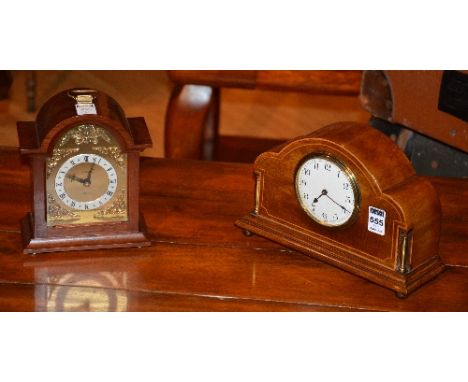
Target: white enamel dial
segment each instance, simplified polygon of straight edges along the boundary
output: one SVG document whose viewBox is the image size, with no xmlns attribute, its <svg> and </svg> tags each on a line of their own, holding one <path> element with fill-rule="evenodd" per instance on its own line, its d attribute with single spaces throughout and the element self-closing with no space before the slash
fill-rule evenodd
<svg viewBox="0 0 468 382">
<path fill-rule="evenodd" d="M 66 205 L 77 210 L 92 210 L 101 207 L 112 199 L 117 188 L 117 174 L 115 169 L 112 164 L 100 155 L 84 153 L 71 157 L 62 164 L 55 177 L 55 191 L 59 199 Z"/>
<path fill-rule="evenodd" d="M 343 165 L 338 161 L 326 155 L 318 155 L 309 158 L 301 164 L 296 173 L 296 188 L 297 196 L 302 207 L 311 218 L 320 224 L 325 226 L 336 227 L 346 224 L 358 212 L 359 206 L 359 190 L 353 174 Z"/>
</svg>

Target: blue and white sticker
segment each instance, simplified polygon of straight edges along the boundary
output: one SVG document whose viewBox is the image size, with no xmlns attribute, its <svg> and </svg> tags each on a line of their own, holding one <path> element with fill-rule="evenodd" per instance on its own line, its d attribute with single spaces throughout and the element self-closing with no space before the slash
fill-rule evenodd
<svg viewBox="0 0 468 382">
<path fill-rule="evenodd" d="M 369 231 L 377 234 L 383 236 L 385 235 L 385 226 L 386 214 L 385 210 L 377 208 L 378 207 L 369 206 L 368 225 L 368 229 Z"/>
</svg>

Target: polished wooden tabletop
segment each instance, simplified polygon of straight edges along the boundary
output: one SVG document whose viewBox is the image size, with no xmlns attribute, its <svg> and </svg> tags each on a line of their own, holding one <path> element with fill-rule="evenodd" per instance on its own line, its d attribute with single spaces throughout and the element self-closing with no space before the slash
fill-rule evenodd
<svg viewBox="0 0 468 382">
<path fill-rule="evenodd" d="M 468 311 L 468 180 L 431 179 L 439 192 L 443 209 L 443 219 L 440 253 L 448 268 L 443 274 L 405 299 L 398 299 L 393 292 L 346 272 L 256 236 L 246 238 L 234 224 L 235 220 L 251 210 L 253 205 L 253 189 L 252 166 L 247 164 L 168 160 L 143 158 L 141 173 L 141 208 L 144 214 L 153 246 L 147 248 L 106 250 L 30 255 L 22 255 L 19 221 L 30 208 L 29 166 L 21 161 L 15 150 L 3 149 L 0 156 L 0 311 L 350 311 Z"/>
</svg>

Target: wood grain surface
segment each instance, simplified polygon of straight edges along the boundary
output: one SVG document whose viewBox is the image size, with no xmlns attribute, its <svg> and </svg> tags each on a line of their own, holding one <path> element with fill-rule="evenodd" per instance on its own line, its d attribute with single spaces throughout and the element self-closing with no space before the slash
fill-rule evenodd
<svg viewBox="0 0 468 382">
<path fill-rule="evenodd" d="M 253 89 L 270 89 L 285 91 L 299 91 L 311 93 L 328 94 L 357 95 L 359 93 L 362 71 L 357 70 L 353 71 L 347 70 L 260 70 L 256 71 L 250 70 L 180 70 L 178 71 L 168 71 L 169 78 L 173 81 L 179 84 L 196 84 L 220 87 L 229 87 Z"/>
<path fill-rule="evenodd" d="M 138 249 L 124 249 L 42 254 L 31 256 L 21 254 L 19 220 L 30 208 L 29 169 L 14 150 L 2 150 L 0 154 L 0 281 L 0 311 L 108 310 L 123 311 L 405 311 L 466 311 L 468 306 L 468 207 L 465 201 L 468 194 L 468 182 L 437 178 L 430 179 L 441 195 L 443 218 L 440 253 L 448 268 L 442 275 L 405 299 L 397 299 L 393 292 L 363 279 L 258 237 L 245 237 L 233 222 L 253 208 L 253 181 L 251 165 L 230 163 L 166 160 L 144 158 L 141 162 L 141 207 L 146 219 L 152 247 Z"/>
</svg>

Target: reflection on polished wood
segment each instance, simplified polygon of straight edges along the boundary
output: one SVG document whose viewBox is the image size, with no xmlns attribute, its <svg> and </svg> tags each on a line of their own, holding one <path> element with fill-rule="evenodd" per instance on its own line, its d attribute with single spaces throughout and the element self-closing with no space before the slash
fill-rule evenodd
<svg viewBox="0 0 468 382">
<path fill-rule="evenodd" d="M 127 306 L 126 282 L 127 272 L 97 272 L 94 270 L 88 273 L 83 271 L 77 272 L 68 272 L 68 267 L 56 270 L 54 267 L 48 266 L 46 267 L 36 267 L 35 282 L 38 283 L 35 288 L 35 305 L 37 311 L 127 311 L 128 305 Z"/>
<path fill-rule="evenodd" d="M 130 311 L 340 311 L 345 310 L 464 311 L 468 310 L 468 194 L 468 180 L 430 179 L 439 191 L 443 212 L 440 253 L 448 269 L 440 276 L 404 300 L 396 298 L 393 292 L 365 280 L 256 236 L 246 237 L 232 223 L 253 208 L 253 189 L 252 166 L 247 164 L 143 159 L 141 174 L 141 207 L 146 219 L 152 247 L 138 249 L 124 249 L 42 254 L 31 256 L 21 254 L 19 220 L 30 207 L 29 170 L 26 163 L 22 163 L 14 150 L 0 152 L 0 311 L 85 311 L 89 310 Z"/>
</svg>

